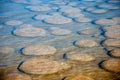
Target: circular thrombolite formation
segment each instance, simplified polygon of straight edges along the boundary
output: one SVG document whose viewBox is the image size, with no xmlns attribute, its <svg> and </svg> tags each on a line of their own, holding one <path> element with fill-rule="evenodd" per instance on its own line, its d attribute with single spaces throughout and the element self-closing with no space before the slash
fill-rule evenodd
<svg viewBox="0 0 120 80">
<path fill-rule="evenodd" d="M 106 40 L 105 40 L 104 44 L 105 46 L 114 47 L 119 47 L 120 45 L 120 40 L 118 39 L 108 39 Z"/>
<path fill-rule="evenodd" d="M 2 27 L 4 26 L 0 25 L 0 29 L 4 28 Z"/>
<path fill-rule="evenodd" d="M 30 59 L 24 62 L 20 65 L 19 66 L 19 70 L 21 70 L 25 72 L 25 73 L 32 74 L 52 74 L 58 72 L 62 70 L 66 70 L 70 68 L 71 66 L 63 62 L 61 62 L 53 60 L 45 59 L 37 58 L 33 58 L 31 59 Z"/>
<path fill-rule="evenodd" d="M 24 22 L 17 20 L 12 20 L 8 21 L 4 24 L 11 26 L 16 26 L 22 24 Z"/>
<path fill-rule="evenodd" d="M 26 0 L 11 0 L 12 2 L 25 4 L 30 4 L 28 5 L 33 4 L 40 4 L 42 2 L 38 0 L 28 0 L 30 1 Z"/>
<path fill-rule="evenodd" d="M 116 59 L 112 58 L 110 59 L 105 61 L 101 64 L 103 68 L 109 71 L 116 72 L 120 72 L 120 59 Z"/>
<path fill-rule="evenodd" d="M 105 9 L 98 9 L 94 7 L 89 7 L 91 8 L 87 8 L 86 11 L 88 11 L 92 13 L 99 13 L 97 14 L 101 13 L 105 13 L 109 10 Z"/>
<path fill-rule="evenodd" d="M 97 9 L 90 12 L 93 13 L 106 13 L 108 11 L 104 9 Z"/>
<path fill-rule="evenodd" d="M 52 30 L 51 34 L 56 35 L 66 35 L 71 33 L 71 31 L 70 30 L 62 29 L 55 27 L 51 27 L 53 28 L 49 28 Z"/>
<path fill-rule="evenodd" d="M 43 6 L 28 6 L 24 8 L 31 10 L 32 11 L 50 11 L 51 9 L 49 6 L 45 5 Z"/>
<path fill-rule="evenodd" d="M 71 14 L 65 13 L 63 13 L 64 15 L 71 18 L 84 17 L 84 14 L 78 13 Z"/>
<path fill-rule="evenodd" d="M 100 45 L 94 40 L 78 40 L 80 41 L 76 41 L 75 45 L 79 47 L 95 47 Z"/>
<path fill-rule="evenodd" d="M 50 15 L 44 14 L 38 14 L 40 15 L 36 15 L 34 18 L 34 19 L 39 20 L 43 20 L 50 17 Z"/>
<path fill-rule="evenodd" d="M 109 19 L 100 19 L 98 20 L 94 23 L 101 25 L 110 26 L 111 25 L 115 25 L 117 23 L 113 21 L 115 20 Z"/>
<path fill-rule="evenodd" d="M 77 17 L 79 18 L 75 18 L 75 21 L 80 22 L 91 22 L 91 19 L 84 17 Z"/>
<path fill-rule="evenodd" d="M 55 53 L 56 52 L 56 48 L 53 47 L 48 45 L 32 45 L 28 46 L 24 48 L 23 47 L 22 53 L 25 55 L 51 55 Z"/>
<path fill-rule="evenodd" d="M 120 1 L 118 0 L 110 0 L 107 2 L 112 3 L 119 3 Z"/>
<path fill-rule="evenodd" d="M 114 6 L 109 4 L 102 4 L 97 7 L 108 9 L 119 9 L 119 7 L 118 6 Z"/>
<path fill-rule="evenodd" d="M 8 74 L 4 76 L 3 75 L 3 80 L 32 80 L 30 76 L 25 74 L 15 73 L 10 73 Z"/>
<path fill-rule="evenodd" d="M 93 27 L 83 30 L 77 32 L 80 34 L 90 35 L 97 36 L 95 35 L 100 35 L 101 30 L 100 32 L 99 28 L 95 27 Z"/>
<path fill-rule="evenodd" d="M 120 25 L 115 25 L 111 26 L 107 28 L 106 29 L 106 36 L 110 38 L 120 39 Z"/>
<path fill-rule="evenodd" d="M 3 46 L 0 46 L 0 53 L 14 53 L 15 49 L 14 51 L 14 48 L 9 47 L 5 46 L 1 47 Z"/>
<path fill-rule="evenodd" d="M 77 14 L 81 12 L 81 10 L 77 8 L 69 7 L 63 7 L 59 10 L 62 12 L 63 12 L 67 14 Z"/>
<path fill-rule="evenodd" d="M 86 8 L 85 10 L 90 12 L 95 10 L 97 8 L 93 7 L 88 7 L 90 8 Z"/>
<path fill-rule="evenodd" d="M 111 55 L 115 57 L 120 57 L 120 48 L 115 48 L 115 49 L 111 51 Z"/>
<path fill-rule="evenodd" d="M 87 76 L 81 75 L 73 75 L 75 76 L 71 76 L 64 79 L 67 80 L 95 80 Z"/>
<path fill-rule="evenodd" d="M 95 60 L 95 57 L 91 56 L 91 55 L 79 52 L 73 52 L 75 51 L 71 52 L 70 52 L 66 54 L 67 59 L 78 61 L 91 61 Z"/>
<path fill-rule="evenodd" d="M 75 8 L 71 6 L 60 6 L 60 10 L 61 12 L 70 13 L 80 13 L 82 11 L 78 8 Z"/>
<path fill-rule="evenodd" d="M 72 22 L 73 21 L 69 18 L 67 18 L 61 15 L 53 15 L 50 17 L 43 20 L 47 23 L 54 24 L 63 24 Z"/>
<path fill-rule="evenodd" d="M 116 24 L 120 24 L 120 17 L 115 17 L 111 19 L 116 23 Z M 120 26 L 120 25 L 119 25 L 119 26 Z"/>
<path fill-rule="evenodd" d="M 45 35 L 46 31 L 45 30 L 41 28 L 33 27 L 32 25 L 28 24 L 24 24 L 22 25 L 18 28 L 17 28 L 13 31 L 14 35 L 25 37 L 36 37 Z"/>
</svg>

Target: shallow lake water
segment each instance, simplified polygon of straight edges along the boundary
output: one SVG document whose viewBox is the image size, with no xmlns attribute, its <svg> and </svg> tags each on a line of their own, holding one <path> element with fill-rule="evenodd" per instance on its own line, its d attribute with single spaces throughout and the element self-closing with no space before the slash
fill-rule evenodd
<svg viewBox="0 0 120 80">
<path fill-rule="evenodd" d="M 110 43 L 106 44 L 103 42 L 108 39 L 114 39 L 110 36 L 106 34 L 107 30 L 106 27 L 110 27 L 118 24 L 120 28 L 120 6 L 119 7 L 120 1 L 118 0 L 0 0 L 0 79 L 7 80 L 120 80 L 120 74 L 113 70 L 114 71 L 109 70 L 109 67 L 104 69 L 102 68 L 100 63 L 105 60 L 111 59 L 112 58 L 119 59 L 120 57 L 111 57 L 111 56 L 107 54 L 111 51 L 108 50 L 119 48 L 117 49 L 120 49 L 119 44 L 120 46 L 120 36 L 113 38 L 118 40 L 118 46 L 109 46 Z M 24 68 L 21 70 L 18 68 L 22 66 L 21 62 L 24 62 L 33 58 L 38 58 L 42 59 L 42 58 L 55 60 L 56 61 L 61 61 L 67 63 L 71 67 L 66 70 L 65 70 L 60 71 L 58 70 L 54 73 L 48 74 L 50 73 L 40 74 L 42 73 L 37 74 L 33 74 L 29 73 L 31 71 L 24 70 Z M 40 53 L 40 55 L 34 53 L 35 50 L 35 52 L 40 51 L 39 48 L 34 47 L 34 45 L 48 45 L 54 47 L 57 51 L 53 54 L 45 55 Z M 31 78 L 30 79 L 24 78 L 19 77 L 15 79 L 13 78 L 14 76 L 7 77 L 5 76 L 13 73 L 17 73 L 21 75 L 23 74 L 27 75 Z M 85 57 L 84 53 L 88 55 L 87 56 L 91 55 L 93 60 L 88 59 L 91 57 Z M 69 52 L 75 52 L 72 57 L 70 54 L 69 56 Z M 51 49 L 46 48 L 42 51 L 47 50 L 49 51 L 47 52 L 53 52 L 48 50 L 50 50 Z M 99 21 L 103 19 L 106 19 L 106 21 L 100 22 Z M 33 46 L 33 47 L 27 50 L 28 46 Z M 82 55 L 78 55 L 77 57 L 76 53 L 77 53 L 84 54 Z M 107 23 L 107 19 L 109 20 L 113 20 L 114 21 L 109 22 L 109 21 Z M 114 17 L 115 18 L 119 18 L 118 20 L 114 20 Z M 50 68 L 50 65 L 47 65 L 48 68 Z M 83 42 L 79 43 L 78 41 L 83 41 Z M 120 68 L 120 65 L 116 66 Z M 32 69 L 35 70 L 34 66 Z M 119 71 L 120 73 L 120 69 L 118 69 Z M 46 69 L 42 69 L 45 70 L 46 72 Z M 89 41 L 85 42 L 87 40 Z M 26 52 L 24 50 L 25 48 Z"/>
</svg>

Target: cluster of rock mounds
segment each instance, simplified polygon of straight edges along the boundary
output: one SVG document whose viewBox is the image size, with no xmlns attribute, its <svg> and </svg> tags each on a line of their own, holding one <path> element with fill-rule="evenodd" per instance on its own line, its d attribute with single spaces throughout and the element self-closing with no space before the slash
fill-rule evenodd
<svg viewBox="0 0 120 80">
<path fill-rule="evenodd" d="M 108 71 L 119 73 L 120 73 L 120 21 L 119 23 L 120 17 L 113 17 L 115 18 L 107 19 L 101 19 L 97 21 L 96 22 L 96 23 L 104 26 L 103 28 L 105 32 L 104 34 L 106 38 L 104 42 L 103 41 L 103 46 L 108 50 L 108 54 L 110 57 L 110 59 L 106 60 L 101 63 L 101 67 L 107 70 Z"/>
</svg>

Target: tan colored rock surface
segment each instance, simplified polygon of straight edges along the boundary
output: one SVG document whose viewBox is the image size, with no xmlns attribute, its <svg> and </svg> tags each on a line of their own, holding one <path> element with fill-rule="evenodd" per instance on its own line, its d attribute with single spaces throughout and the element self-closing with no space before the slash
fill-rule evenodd
<svg viewBox="0 0 120 80">
<path fill-rule="evenodd" d="M 75 45 L 81 47 L 95 47 L 99 45 L 95 40 L 80 40 L 76 42 Z"/>
<path fill-rule="evenodd" d="M 17 28 L 13 31 L 15 35 L 25 37 L 36 37 L 45 35 L 46 31 L 45 30 L 41 28 L 33 27 L 32 25 L 28 24 L 24 24 L 22 25 L 18 28 Z"/>
<path fill-rule="evenodd" d="M 32 80 L 30 76 L 25 74 L 17 73 L 8 73 L 10 74 L 6 74 L 3 78 L 3 80 Z"/>
<path fill-rule="evenodd" d="M 43 6 L 27 6 L 26 8 L 33 11 L 50 11 L 51 9 L 49 6 L 45 5 Z"/>
<path fill-rule="evenodd" d="M 15 52 L 14 48 L 13 48 L 6 46 L 2 46 L 4 47 L 0 46 L 0 53 L 14 53 Z"/>
<path fill-rule="evenodd" d="M 51 28 L 51 34 L 56 35 L 66 35 L 71 33 L 71 31 L 66 29 L 63 29 L 55 27 L 51 27 L 50 30 Z"/>
<path fill-rule="evenodd" d="M 118 72 L 120 72 L 120 59 L 116 59 L 112 58 L 114 59 L 110 58 L 112 59 L 107 60 L 102 63 L 103 68 L 104 68 L 109 71 Z"/>
<path fill-rule="evenodd" d="M 69 69 L 71 67 L 69 65 L 63 62 L 53 61 L 55 60 L 43 59 L 37 58 L 34 58 L 27 60 L 20 65 L 19 69 L 25 72 L 25 73 L 32 74 L 52 74 L 60 71 L 63 70 Z"/>
<path fill-rule="evenodd" d="M 95 80 L 91 78 L 83 75 L 74 75 L 76 76 L 71 76 L 64 79 L 66 80 Z"/>
<path fill-rule="evenodd" d="M 112 26 L 111 26 L 107 28 L 106 29 L 106 35 L 109 39 L 110 38 L 120 39 L 120 25 L 114 25 Z"/>
<path fill-rule="evenodd" d="M 112 50 L 111 55 L 115 57 L 120 57 L 120 48 L 114 48 L 116 49 Z"/>
<path fill-rule="evenodd" d="M 54 24 L 63 24 L 72 22 L 73 21 L 69 18 L 67 18 L 61 15 L 57 16 L 59 15 L 54 15 L 50 17 L 45 19 L 44 21 L 47 23 Z"/>
<path fill-rule="evenodd" d="M 11 26 L 16 26 L 22 24 L 24 22 L 17 20 L 10 20 L 12 21 L 8 21 L 4 24 Z"/>
<path fill-rule="evenodd" d="M 118 39 L 108 39 L 106 40 L 105 40 L 104 44 L 105 46 L 114 47 L 119 47 L 120 45 L 120 40 Z"/>
<path fill-rule="evenodd" d="M 70 53 L 66 53 L 68 54 L 66 55 L 68 59 L 78 61 L 91 61 L 95 60 L 95 57 L 91 55 L 85 53 L 77 52 L 68 52 Z"/>
<path fill-rule="evenodd" d="M 96 21 L 96 24 L 108 26 L 117 24 L 111 19 L 100 19 Z"/>
<path fill-rule="evenodd" d="M 78 22 L 90 22 L 91 20 L 91 19 L 84 17 L 81 17 L 74 19 Z"/>
<path fill-rule="evenodd" d="M 22 50 L 23 54 L 28 55 L 51 55 L 55 53 L 56 52 L 56 48 L 53 47 L 48 45 L 41 45 L 37 44 L 39 45 L 33 45 L 27 46 Z"/>
</svg>

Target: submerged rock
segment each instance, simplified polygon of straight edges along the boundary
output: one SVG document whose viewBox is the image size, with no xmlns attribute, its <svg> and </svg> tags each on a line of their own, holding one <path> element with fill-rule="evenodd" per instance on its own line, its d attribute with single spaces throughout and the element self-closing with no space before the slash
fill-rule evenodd
<svg viewBox="0 0 120 80">
<path fill-rule="evenodd" d="M 74 52 L 70 52 L 66 54 L 67 59 L 78 61 L 91 61 L 95 60 L 95 57 L 92 56 L 88 54 L 83 53 L 76 51 L 72 51 Z"/>
<path fill-rule="evenodd" d="M 51 27 L 53 28 L 49 28 L 52 30 L 51 34 L 56 35 L 66 35 L 71 33 L 71 31 L 66 29 L 62 29 L 55 27 Z"/>
<path fill-rule="evenodd" d="M 114 25 L 117 23 L 115 22 L 111 19 L 100 19 L 98 20 L 94 23 L 107 26 Z"/>
<path fill-rule="evenodd" d="M 4 28 L 2 27 L 4 26 L 0 25 L 0 29 Z"/>
<path fill-rule="evenodd" d="M 111 51 L 111 55 L 115 57 L 120 57 L 120 48 L 115 48 L 115 49 Z"/>
<path fill-rule="evenodd" d="M 56 52 L 56 48 L 53 47 L 48 45 L 41 45 L 37 44 L 39 45 L 31 45 L 24 48 L 23 47 L 22 53 L 26 55 L 51 55 L 55 53 Z"/>
<path fill-rule="evenodd" d="M 71 6 L 61 6 L 60 9 L 61 12 L 63 12 L 67 14 L 71 14 L 80 13 L 82 11 L 78 8 L 75 8 Z"/>
<path fill-rule="evenodd" d="M 79 13 L 71 13 L 73 14 L 67 13 L 62 13 L 66 16 L 72 18 L 84 17 L 86 15 Z"/>
<path fill-rule="evenodd" d="M 97 9 L 90 12 L 95 13 L 106 13 L 108 11 L 104 9 Z"/>
<path fill-rule="evenodd" d="M 112 58 L 110 59 L 105 61 L 101 64 L 103 68 L 109 71 L 116 72 L 120 72 L 120 59 L 116 59 Z"/>
<path fill-rule="evenodd" d="M 60 71 L 63 70 L 69 69 L 71 67 L 69 65 L 63 62 L 55 61 L 56 60 L 44 59 L 37 58 L 33 58 L 31 59 L 30 59 L 22 63 L 19 67 L 19 69 L 25 72 L 25 73 L 32 74 L 52 74 Z"/>
<path fill-rule="evenodd" d="M 43 20 L 50 17 L 50 15 L 42 14 L 38 14 L 40 15 L 36 15 L 34 18 L 37 20 Z"/>
<path fill-rule="evenodd" d="M 100 35 L 101 31 L 100 32 L 99 28 L 93 27 L 91 28 L 90 28 L 83 30 L 78 31 L 79 34 L 89 35 L 96 36 Z"/>
<path fill-rule="evenodd" d="M 61 15 L 54 15 L 50 17 L 45 19 L 44 21 L 51 24 L 63 24 L 72 22 L 72 20 Z"/>
<path fill-rule="evenodd" d="M 0 53 L 14 53 L 15 52 L 14 48 L 9 47 L 5 46 L 1 47 L 3 46 L 0 46 Z"/>
<path fill-rule="evenodd" d="M 36 37 L 45 35 L 46 31 L 45 30 L 41 28 L 33 27 L 32 25 L 28 24 L 24 24 L 22 25 L 18 28 L 17 28 L 12 32 L 16 35 L 26 37 Z"/>
<path fill-rule="evenodd" d="M 32 80 L 30 76 L 25 74 L 17 73 L 10 73 L 5 75 L 4 74 L 3 80 Z"/>
<path fill-rule="evenodd" d="M 95 47 L 100 45 L 94 40 L 78 40 L 80 41 L 76 41 L 75 45 L 81 47 Z"/>
<path fill-rule="evenodd" d="M 85 10 L 92 13 L 105 13 L 109 10 L 105 9 L 98 9 L 94 7 L 90 7 Z"/>
<path fill-rule="evenodd" d="M 120 25 L 114 25 L 112 26 L 111 26 L 107 28 L 106 29 L 106 35 L 109 39 L 110 38 L 120 39 Z"/>
<path fill-rule="evenodd" d="M 109 9 L 119 9 L 119 7 L 118 6 L 114 6 L 109 4 L 100 4 L 99 6 L 100 8 Z"/>
<path fill-rule="evenodd" d="M 120 24 L 120 17 L 116 17 L 112 18 L 112 19 L 115 23 Z M 119 26 L 120 26 L 120 25 L 119 24 Z"/>
<path fill-rule="evenodd" d="M 67 80 L 95 80 L 87 76 L 81 75 L 73 75 L 75 76 L 71 76 L 64 79 Z"/>
<path fill-rule="evenodd" d="M 41 6 L 27 6 L 26 9 L 28 9 L 32 11 L 50 11 L 51 9 L 49 6 L 45 5 Z"/>
<path fill-rule="evenodd" d="M 120 40 L 118 39 L 108 39 L 106 40 L 105 40 L 104 44 L 105 46 L 114 47 L 119 47 L 120 45 Z"/>
<path fill-rule="evenodd" d="M 4 24 L 11 26 L 16 26 L 22 24 L 24 22 L 17 20 L 12 20 L 8 21 Z"/>
<path fill-rule="evenodd" d="M 90 22 L 91 20 L 91 19 L 84 17 L 79 17 L 74 19 L 78 22 Z"/>
</svg>

